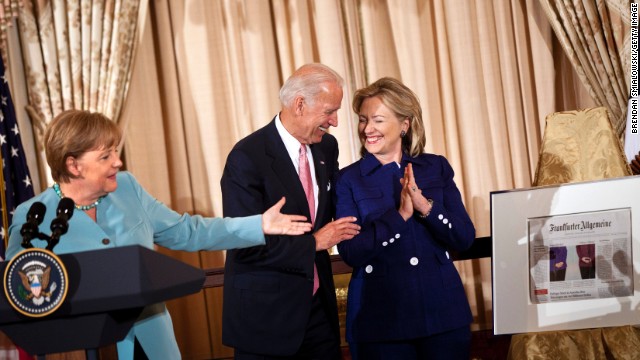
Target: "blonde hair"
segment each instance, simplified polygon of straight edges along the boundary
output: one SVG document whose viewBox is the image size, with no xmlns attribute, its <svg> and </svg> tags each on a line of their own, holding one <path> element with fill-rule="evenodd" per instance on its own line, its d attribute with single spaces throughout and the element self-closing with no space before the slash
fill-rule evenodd
<svg viewBox="0 0 640 360">
<path fill-rule="evenodd" d="M 68 157 L 78 158 L 88 151 L 110 148 L 119 144 L 122 137 L 122 133 L 119 127 L 112 121 L 102 114 L 79 110 L 67 110 L 55 117 L 47 127 L 44 137 L 44 145 L 47 162 L 50 168 L 53 180 L 57 182 L 66 182 L 75 177 L 67 169 L 66 161 Z"/>
<path fill-rule="evenodd" d="M 425 130 L 422 118 L 422 110 L 418 99 L 414 92 L 398 80 L 390 77 L 383 77 L 370 85 L 355 92 L 352 104 L 353 111 L 358 115 L 364 100 L 371 97 L 378 97 L 384 105 L 394 112 L 400 122 L 407 118 L 411 124 L 406 134 L 402 139 L 402 151 L 413 157 L 423 153 L 426 142 Z M 366 151 L 363 144 L 359 151 L 363 157 Z"/>
</svg>

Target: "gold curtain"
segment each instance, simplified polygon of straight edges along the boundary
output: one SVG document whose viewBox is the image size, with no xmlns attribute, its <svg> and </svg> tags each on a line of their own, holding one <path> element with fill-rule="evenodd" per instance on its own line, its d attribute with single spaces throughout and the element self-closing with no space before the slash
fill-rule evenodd
<svg viewBox="0 0 640 360">
<path fill-rule="evenodd" d="M 617 135 L 621 137 L 624 131 L 626 113 L 630 82 L 630 15 L 629 0 L 578 0 L 574 1 L 554 0 L 539 0 L 558 39 L 584 85 L 598 105 L 608 108 L 612 116 L 611 120 Z"/>
<path fill-rule="evenodd" d="M 523 336 L 513 336 L 507 359 L 512 360 L 526 360 L 549 359 L 560 360 L 589 359 L 597 360 L 604 359 L 620 359 L 629 360 L 638 358 L 638 348 L 640 344 L 640 330 L 633 325 L 624 326 L 581 330 L 575 331 L 553 331 L 534 333 Z"/>
<path fill-rule="evenodd" d="M 118 122 L 129 82 L 136 39 L 137 18 L 141 0 L 107 0 L 99 1 L 63 0 L 34 0 L 24 2 L 19 11 L 19 32 L 29 103 L 27 108 L 38 139 L 47 123 L 61 111 L 69 109 L 83 109 L 101 112 Z M 41 182 L 46 171 L 42 161 L 40 168 Z"/>
<path fill-rule="evenodd" d="M 176 210 L 211 216 L 222 216 L 219 182 L 228 151 L 241 138 L 269 122 L 279 109 L 278 89 L 295 68 L 307 62 L 323 62 L 344 75 L 347 85 L 337 128 L 332 129 L 340 144 L 340 163 L 343 168 L 358 158 L 357 120 L 349 108 L 354 90 L 383 76 L 396 76 L 417 92 L 422 104 L 428 134 L 427 151 L 444 155 L 451 161 L 468 209 L 481 237 L 490 235 L 489 192 L 530 186 L 537 161 L 546 113 L 595 105 L 560 48 L 538 0 L 467 1 L 463 0 L 323 0 L 309 1 L 277 0 L 263 1 L 241 0 L 154 0 L 149 3 L 149 12 L 142 32 L 128 98 L 121 118 L 129 123 L 125 146 L 126 164 L 148 191 Z M 212 289 L 168 303 L 184 358 L 219 358 L 232 355 L 231 349 L 221 346 L 221 289 Z M 484 329 L 492 327 L 490 259 L 458 263 L 475 316 L 474 329 Z M 160 250 L 203 269 L 224 265 L 224 252 L 188 253 Z"/>
<path fill-rule="evenodd" d="M 532 186 L 540 186 L 561 184 L 574 182 L 591 181 L 632 175 L 631 170 L 626 160 L 621 142 L 613 130 L 607 108 L 601 107 L 587 109 L 559 112 L 547 115 L 546 126 L 542 142 L 540 156 Z"/>
<path fill-rule="evenodd" d="M 18 10 L 21 5 L 21 1 L 17 0 L 3 0 L 0 3 L 0 51 L 5 68 L 9 66 L 7 50 L 8 46 L 7 42 L 8 38 L 7 32 L 9 27 L 13 26 L 13 22 L 14 18 L 18 16 Z"/>
</svg>

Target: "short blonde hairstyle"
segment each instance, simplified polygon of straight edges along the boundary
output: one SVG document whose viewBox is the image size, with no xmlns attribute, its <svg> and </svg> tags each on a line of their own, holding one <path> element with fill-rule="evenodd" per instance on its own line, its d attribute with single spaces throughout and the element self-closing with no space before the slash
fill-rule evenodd
<svg viewBox="0 0 640 360">
<path fill-rule="evenodd" d="M 400 122 L 406 118 L 410 121 L 410 126 L 406 134 L 402 139 L 402 151 L 413 157 L 423 153 L 426 142 L 425 130 L 422 118 L 422 110 L 418 99 L 413 91 L 396 79 L 388 77 L 383 77 L 370 85 L 355 92 L 352 104 L 353 111 L 358 114 L 365 99 L 372 97 L 378 97 L 382 102 L 386 106 L 395 113 Z M 366 151 L 362 144 L 360 152 L 363 157 Z"/>
<path fill-rule="evenodd" d="M 88 151 L 104 149 L 119 145 L 122 135 L 120 128 L 103 114 L 79 110 L 67 110 L 55 117 L 47 127 L 44 137 L 44 145 L 47 162 L 50 168 L 53 180 L 57 182 L 66 182 L 75 177 L 67 169 L 66 161 L 68 157 L 78 158 Z"/>
</svg>

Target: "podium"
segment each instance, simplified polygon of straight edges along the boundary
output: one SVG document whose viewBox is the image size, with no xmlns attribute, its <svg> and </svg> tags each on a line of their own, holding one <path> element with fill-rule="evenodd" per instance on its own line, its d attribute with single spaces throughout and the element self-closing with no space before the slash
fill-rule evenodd
<svg viewBox="0 0 640 360">
<path fill-rule="evenodd" d="M 116 248 L 58 255 L 67 272 L 69 286 L 66 299 L 55 312 L 45 317 L 35 318 L 24 315 L 14 309 L 3 294 L 0 297 L 0 329 L 17 345 L 32 354 L 39 355 L 76 350 L 90 350 L 112 344 L 123 339 L 131 328 L 145 306 L 196 293 L 201 290 L 205 279 L 204 271 L 152 250 L 137 245 Z M 0 262 L 0 274 L 4 274 L 8 262 Z"/>
</svg>

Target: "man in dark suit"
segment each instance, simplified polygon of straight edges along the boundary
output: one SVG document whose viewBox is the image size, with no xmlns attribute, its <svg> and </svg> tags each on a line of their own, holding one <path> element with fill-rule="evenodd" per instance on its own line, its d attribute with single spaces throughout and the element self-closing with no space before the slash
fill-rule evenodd
<svg viewBox="0 0 640 360">
<path fill-rule="evenodd" d="M 360 231 L 353 216 L 334 221 L 333 178 L 338 169 L 338 148 L 336 139 L 326 131 L 338 124 L 337 113 L 341 106 L 343 80 L 335 71 L 321 64 L 307 64 L 295 71 L 280 90 L 281 111 L 269 124 L 238 142 L 228 156 L 221 182 L 225 218 L 262 213 L 282 197 L 287 197 L 282 213 L 306 215 L 314 224 L 313 232 L 298 236 L 266 236 L 266 245 L 228 252 L 226 258 L 223 315 L 223 343 L 235 348 L 235 359 L 341 359 L 339 328 L 335 292 L 328 249 L 341 241 L 350 239 Z"/>
</svg>

